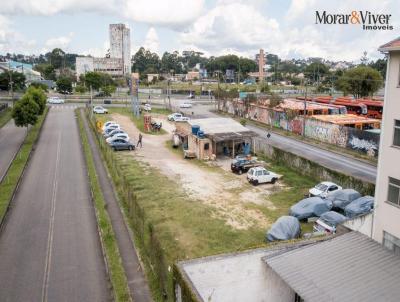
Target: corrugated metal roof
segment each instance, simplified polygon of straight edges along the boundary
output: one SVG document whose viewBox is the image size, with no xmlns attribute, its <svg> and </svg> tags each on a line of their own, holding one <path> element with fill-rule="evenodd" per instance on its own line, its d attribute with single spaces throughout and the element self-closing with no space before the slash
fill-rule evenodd
<svg viewBox="0 0 400 302">
<path fill-rule="evenodd" d="M 380 46 L 378 50 L 385 52 L 385 51 L 398 50 L 400 49 L 400 37 L 399 37 L 395 39 L 381 46 Z"/>
<path fill-rule="evenodd" d="M 200 129 L 206 133 L 204 134 L 211 134 L 228 133 L 237 132 L 237 133 L 250 131 L 249 130 L 236 121 L 230 118 L 205 118 L 203 119 L 194 119 L 187 121 L 191 126 L 196 125 L 200 126 Z"/>
<path fill-rule="evenodd" d="M 358 232 L 351 232 L 332 239 L 301 248 L 278 255 L 264 258 L 267 264 L 296 292 L 307 302 L 335 301 L 346 302 L 362 301 L 367 302 L 385 301 L 390 302 L 400 301 L 400 258 L 387 250 L 377 242 Z"/>
</svg>

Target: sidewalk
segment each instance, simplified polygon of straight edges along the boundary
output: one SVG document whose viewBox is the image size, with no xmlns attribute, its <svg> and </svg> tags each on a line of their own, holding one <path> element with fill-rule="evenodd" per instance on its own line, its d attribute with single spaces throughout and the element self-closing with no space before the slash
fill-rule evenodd
<svg viewBox="0 0 400 302">
<path fill-rule="evenodd" d="M 121 256 L 123 265 L 127 279 L 131 296 L 134 302 L 145 302 L 152 301 L 151 295 L 144 272 L 140 264 L 134 244 L 131 238 L 114 191 L 113 185 L 108 176 L 93 134 L 89 127 L 87 119 L 82 110 L 80 112 L 83 119 L 85 129 L 91 149 L 96 167 L 96 170 L 99 181 L 107 207 L 113 229 L 115 233 L 118 246 Z"/>
</svg>

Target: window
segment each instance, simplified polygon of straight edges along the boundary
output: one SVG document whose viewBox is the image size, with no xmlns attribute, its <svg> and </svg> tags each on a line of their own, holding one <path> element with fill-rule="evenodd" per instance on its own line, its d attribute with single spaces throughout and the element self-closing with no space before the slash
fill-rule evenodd
<svg viewBox="0 0 400 302">
<path fill-rule="evenodd" d="M 387 200 L 391 203 L 392 203 L 399 206 L 400 204 L 400 180 L 390 177 L 389 176 L 388 195 Z"/>
<path fill-rule="evenodd" d="M 400 148 L 400 120 L 395 120 L 394 129 L 393 145 L 395 146 L 399 146 Z"/>
<path fill-rule="evenodd" d="M 393 253 L 400 256 L 400 239 L 384 231 L 383 234 L 383 246 L 390 250 L 391 251 L 395 252 Z"/>
</svg>

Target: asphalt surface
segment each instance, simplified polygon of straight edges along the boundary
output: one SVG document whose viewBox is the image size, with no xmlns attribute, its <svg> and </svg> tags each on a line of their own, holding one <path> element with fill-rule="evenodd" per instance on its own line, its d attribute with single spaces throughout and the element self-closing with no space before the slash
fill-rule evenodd
<svg viewBox="0 0 400 302">
<path fill-rule="evenodd" d="M 0 183 L 4 177 L 7 170 L 19 149 L 24 140 L 26 133 L 26 128 L 20 127 L 15 126 L 13 118 L 7 124 L 0 128 Z"/>
<path fill-rule="evenodd" d="M 78 128 L 72 108 L 59 108 L 50 109 L 42 130 L 41 136 L 24 175 L 0 235 L 0 289 L 1 301 L 110 301 L 110 296 L 106 271 L 97 230 L 95 213 L 91 200 L 84 160 L 81 149 Z"/>
<path fill-rule="evenodd" d="M 108 175 L 102 159 L 93 134 L 89 127 L 88 122 L 82 110 L 81 112 L 84 122 L 85 129 L 92 152 L 98 178 L 107 207 L 107 211 L 109 215 L 113 230 L 114 230 L 122 262 L 126 275 L 131 296 L 134 302 L 145 302 L 152 301 L 151 295 L 144 272 L 142 268 L 133 242 L 131 236 L 125 223 L 123 215 L 115 194 L 113 185 Z"/>
</svg>

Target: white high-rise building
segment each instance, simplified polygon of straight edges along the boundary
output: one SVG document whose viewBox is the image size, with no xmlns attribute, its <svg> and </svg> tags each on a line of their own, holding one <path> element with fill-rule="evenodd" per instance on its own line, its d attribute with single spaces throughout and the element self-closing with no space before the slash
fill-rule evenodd
<svg viewBox="0 0 400 302">
<path fill-rule="evenodd" d="M 400 256 L 400 38 L 396 39 L 380 47 L 379 50 L 387 54 L 388 58 L 385 88 L 384 111 L 383 110 L 382 130 L 380 140 L 378 167 L 375 196 L 376 200 L 373 229 L 373 238 Z"/>
<path fill-rule="evenodd" d="M 124 74 L 131 74 L 131 56 L 130 33 L 130 29 L 124 24 L 110 24 L 109 28 L 110 42 L 110 58 L 118 58 L 122 59 L 123 65 L 124 66 L 123 70 Z"/>
</svg>

